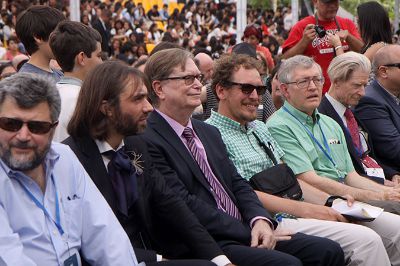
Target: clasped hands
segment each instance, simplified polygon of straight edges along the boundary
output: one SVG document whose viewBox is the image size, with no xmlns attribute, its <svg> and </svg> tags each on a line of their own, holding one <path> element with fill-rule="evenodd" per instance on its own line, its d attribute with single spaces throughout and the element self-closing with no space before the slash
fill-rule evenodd
<svg viewBox="0 0 400 266">
<path fill-rule="evenodd" d="M 251 233 L 251 247 L 263 248 L 271 250 L 275 248 L 277 242 L 291 239 L 292 232 L 288 230 L 273 230 L 268 222 L 262 219 L 258 219 L 254 224 Z"/>
</svg>

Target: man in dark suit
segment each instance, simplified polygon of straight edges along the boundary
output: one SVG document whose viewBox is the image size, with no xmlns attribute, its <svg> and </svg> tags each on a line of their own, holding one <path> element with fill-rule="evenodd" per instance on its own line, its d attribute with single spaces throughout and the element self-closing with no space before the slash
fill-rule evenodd
<svg viewBox="0 0 400 266">
<path fill-rule="evenodd" d="M 375 77 L 371 84 L 366 87 L 365 95 L 360 101 L 355 110 L 356 117 L 364 124 L 370 135 L 378 161 L 385 165 L 394 169 L 400 172 L 400 102 L 399 98 L 400 92 L 400 46 L 396 45 L 388 45 L 380 49 L 373 58 L 372 66 Z"/>
<path fill-rule="evenodd" d="M 348 107 L 353 107 L 357 105 L 361 98 L 365 93 L 364 87 L 368 81 L 371 65 L 369 59 L 363 55 L 353 52 L 349 52 L 334 58 L 328 69 L 328 74 L 331 81 L 331 86 L 328 93 L 324 96 L 318 109 L 322 113 L 329 116 L 339 124 L 343 131 L 346 139 L 347 145 L 354 167 L 358 174 L 365 176 L 379 183 L 389 185 L 393 185 L 398 182 L 399 178 L 398 171 L 379 163 L 374 160 L 373 146 L 368 143 L 370 135 L 361 121 L 357 121 L 354 116 L 352 110 Z"/>
<path fill-rule="evenodd" d="M 97 30 L 100 34 L 102 38 L 101 44 L 102 50 L 102 52 L 106 53 L 107 56 L 110 55 L 110 40 L 111 36 L 109 22 L 113 13 L 108 9 L 102 9 L 101 11 L 101 15 L 92 23 L 92 27 Z"/>
<path fill-rule="evenodd" d="M 146 124 L 147 115 L 153 109 L 147 100 L 147 90 L 144 84 L 144 78 L 142 72 L 118 62 L 106 62 L 95 69 L 87 78 L 82 86 L 75 112 L 68 126 L 69 138 L 64 142 L 71 147 L 98 188 L 107 200 L 130 239 L 139 261 L 144 261 L 148 265 L 152 265 L 162 259 L 161 254 L 168 259 L 183 258 L 199 258 L 204 260 L 187 260 L 163 262 L 162 265 L 215 265 L 211 260 L 219 265 L 226 265 L 230 263 L 221 250 L 183 201 L 173 193 L 166 185 L 163 177 L 154 168 L 146 147 L 145 143 L 136 136 L 124 138 L 129 135 L 134 135 L 143 130 Z"/>
<path fill-rule="evenodd" d="M 196 66 L 190 53 L 180 49 L 168 49 L 153 54 L 146 65 L 145 72 L 152 85 L 148 95 L 156 109 L 149 117 L 145 138 L 149 145 L 149 150 L 157 167 L 175 192 L 183 198 L 199 220 L 214 238 L 231 261 L 239 265 L 338 265 L 343 264 L 343 254 L 335 242 L 325 239 L 296 233 L 289 239 L 287 232 L 275 232 L 276 223 L 262 206 L 253 190 L 239 174 L 229 159 L 219 131 L 214 127 L 190 118 L 192 111 L 201 103 L 200 96 L 202 75 Z"/>
</svg>

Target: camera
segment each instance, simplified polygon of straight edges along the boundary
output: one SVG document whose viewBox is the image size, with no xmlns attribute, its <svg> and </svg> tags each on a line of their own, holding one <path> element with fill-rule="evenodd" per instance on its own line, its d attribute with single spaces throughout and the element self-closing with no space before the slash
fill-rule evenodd
<svg viewBox="0 0 400 266">
<path fill-rule="evenodd" d="M 321 38 L 325 37 L 326 33 L 326 31 L 323 26 L 317 25 L 315 25 L 314 28 L 319 38 Z"/>
</svg>

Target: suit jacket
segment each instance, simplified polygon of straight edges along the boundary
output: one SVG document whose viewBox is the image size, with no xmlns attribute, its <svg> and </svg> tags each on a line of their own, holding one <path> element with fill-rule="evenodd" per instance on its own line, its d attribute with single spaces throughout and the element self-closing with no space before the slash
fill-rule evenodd
<svg viewBox="0 0 400 266">
<path fill-rule="evenodd" d="M 162 116 L 153 110 L 148 119 L 148 126 L 145 132 L 144 136 L 149 146 L 149 151 L 156 166 L 164 176 L 172 189 L 180 195 L 213 237 L 222 245 L 228 242 L 234 242 L 249 245 L 251 237 L 250 223 L 253 218 L 260 216 L 269 218 L 276 227 L 276 223 L 271 217 L 269 213 L 264 209 L 250 185 L 241 177 L 228 157 L 227 151 L 217 128 L 192 118 L 192 123 L 194 130 L 204 146 L 210 166 L 213 172 L 225 189 L 242 214 L 243 221 L 238 220 L 218 209 L 209 185 L 195 160 L 172 128 Z"/>
<path fill-rule="evenodd" d="M 101 155 L 95 142 L 88 135 L 80 138 L 69 137 L 63 142 L 71 147 L 86 170 L 113 210 L 131 241 L 139 261 L 156 261 L 156 251 L 169 258 L 196 258 L 210 260 L 219 255 L 223 254 L 219 247 L 182 200 L 178 197 L 167 187 L 164 179 L 154 167 L 148 154 L 146 144 L 137 136 L 125 139 L 125 150 L 141 156 L 139 160 L 144 172 L 137 177 L 139 199 L 129 208 L 128 218 L 117 210 L 117 199 Z"/>
<path fill-rule="evenodd" d="M 374 80 L 371 84 L 366 87 L 366 93 L 355 109 L 355 115 L 365 126 L 368 131 L 374 147 L 374 152 L 379 162 L 390 167 L 400 172 L 400 106 L 396 104 L 396 103 L 392 96 Z"/>
<path fill-rule="evenodd" d="M 368 176 L 364 169 L 362 162 L 357 154 L 355 146 L 353 142 L 350 134 L 347 128 L 332 105 L 326 97 L 324 96 L 318 108 L 319 112 L 328 116 L 335 120 L 339 124 L 343 131 L 346 139 L 347 147 L 349 152 L 355 169 L 358 174 L 368 177 L 373 180 L 379 183 L 383 184 L 383 180 L 381 178 L 372 176 Z M 395 170 L 382 164 L 380 164 L 384 171 L 386 177 L 389 179 L 398 172 Z M 369 155 L 373 158 L 375 157 L 373 150 L 373 145 L 371 142 L 369 136 L 368 143 L 371 151 Z M 362 122 L 356 119 L 359 126 L 370 136 L 369 132 L 365 128 Z"/>
<path fill-rule="evenodd" d="M 92 24 L 92 27 L 100 33 L 102 40 L 101 44 L 102 50 L 103 52 L 107 52 L 109 56 L 110 54 L 110 42 L 111 36 L 110 29 L 107 28 L 107 25 L 105 30 L 102 23 L 98 17 Z"/>
</svg>

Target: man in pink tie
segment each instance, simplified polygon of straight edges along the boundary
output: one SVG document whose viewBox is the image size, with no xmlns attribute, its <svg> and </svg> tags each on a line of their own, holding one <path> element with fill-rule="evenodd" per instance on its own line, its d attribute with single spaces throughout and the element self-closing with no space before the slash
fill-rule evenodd
<svg viewBox="0 0 400 266">
<path fill-rule="evenodd" d="M 379 163 L 374 159 L 374 155 L 371 148 L 371 141 L 368 140 L 368 134 L 362 122 L 356 120 L 350 108 L 356 106 L 365 93 L 364 88 L 367 84 L 371 66 L 370 61 L 364 56 L 355 52 L 350 52 L 335 58 L 331 63 L 328 69 L 328 74 L 332 82 L 328 93 L 324 96 L 318 109 L 322 113 L 327 115 L 334 119 L 341 127 L 346 138 L 347 146 L 355 168 L 358 174 L 365 176 L 379 183 L 391 186 L 400 183 L 400 177 L 399 172 L 392 168 Z"/>
</svg>

